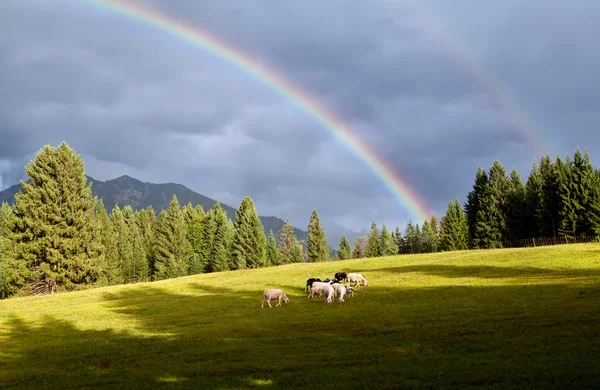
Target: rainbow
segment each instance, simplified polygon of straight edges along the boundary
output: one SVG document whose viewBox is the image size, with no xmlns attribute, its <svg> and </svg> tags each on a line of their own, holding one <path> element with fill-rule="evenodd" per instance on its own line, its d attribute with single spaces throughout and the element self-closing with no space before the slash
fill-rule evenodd
<svg viewBox="0 0 600 390">
<path fill-rule="evenodd" d="M 443 48 L 457 64 L 464 68 L 486 93 L 492 105 L 503 114 L 506 120 L 517 130 L 530 146 L 536 158 L 548 153 L 548 148 L 543 142 L 531 121 L 518 108 L 514 98 L 510 97 L 507 91 L 502 88 L 500 83 L 475 60 L 473 55 L 469 55 L 465 48 L 458 45 L 456 39 L 452 39 L 446 30 L 442 35 L 435 26 L 441 26 L 440 22 L 435 20 L 430 13 L 426 14 L 421 5 L 416 2 L 402 2 L 402 5 L 411 7 L 414 12 L 411 16 L 419 27 Z M 400 4 L 394 2 L 395 7 Z"/>
<path fill-rule="evenodd" d="M 144 23 L 170 34 L 175 37 L 183 40 L 231 64 L 264 84 L 310 116 L 325 129 L 334 135 L 350 150 L 367 164 L 375 174 L 391 191 L 411 216 L 421 221 L 428 219 L 433 214 L 421 198 L 416 194 L 407 181 L 402 178 L 389 163 L 378 156 L 377 152 L 364 141 L 347 125 L 334 114 L 321 106 L 305 92 L 285 79 L 274 71 L 260 64 L 238 49 L 227 43 L 223 42 L 197 26 L 193 26 L 153 8 L 130 1 L 118 0 L 85 0 L 94 5 Z"/>
</svg>

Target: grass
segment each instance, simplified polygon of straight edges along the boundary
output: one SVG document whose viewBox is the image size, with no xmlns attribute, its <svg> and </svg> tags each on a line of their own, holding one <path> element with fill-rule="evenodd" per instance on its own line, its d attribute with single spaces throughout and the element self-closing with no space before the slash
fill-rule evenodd
<svg viewBox="0 0 600 390">
<path fill-rule="evenodd" d="M 211 388 L 305 388 L 330 387 L 374 388 L 565 388 L 599 388 L 600 358 L 600 244 L 579 244 L 536 248 L 456 252 L 312 264 L 297 264 L 273 268 L 192 276 L 153 283 L 110 287 L 43 297 L 18 298 L 0 301 L 0 388 Z M 328 277 L 339 271 L 361 272 L 371 282 L 344 303 L 327 304 L 321 299 L 308 299 L 303 289 L 307 277 Z M 284 289 L 291 301 L 288 306 L 260 309 L 261 291 L 271 287 Z"/>
</svg>

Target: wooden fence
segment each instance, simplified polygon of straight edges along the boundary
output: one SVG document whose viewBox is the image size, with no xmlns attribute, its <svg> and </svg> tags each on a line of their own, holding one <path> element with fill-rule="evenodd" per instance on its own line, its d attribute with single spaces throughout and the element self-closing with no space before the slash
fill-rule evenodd
<svg viewBox="0 0 600 390">
<path fill-rule="evenodd" d="M 596 237 L 582 236 L 580 237 L 550 237 L 530 238 L 511 241 L 503 243 L 503 248 L 533 247 L 557 245 L 586 243 L 595 242 L 599 242 L 599 239 Z"/>
</svg>

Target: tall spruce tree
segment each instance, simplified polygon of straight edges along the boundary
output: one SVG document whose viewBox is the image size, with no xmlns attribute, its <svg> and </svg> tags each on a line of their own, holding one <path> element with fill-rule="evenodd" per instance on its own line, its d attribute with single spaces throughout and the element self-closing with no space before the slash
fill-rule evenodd
<svg viewBox="0 0 600 390">
<path fill-rule="evenodd" d="M 358 259 L 366 257 L 365 255 L 366 251 L 366 245 L 368 240 L 368 236 L 362 235 L 358 236 L 357 236 L 354 242 L 353 249 L 351 254 L 351 258 L 354 259 Z"/>
<path fill-rule="evenodd" d="M 589 154 L 585 149 L 580 169 L 581 175 L 581 202 L 583 206 L 582 212 L 578 214 L 578 226 L 580 231 L 580 235 L 588 237 L 596 237 L 598 228 L 598 222 L 600 219 L 600 215 L 594 206 L 598 202 L 597 198 L 598 194 L 598 186 L 595 169 L 591 162 Z"/>
<path fill-rule="evenodd" d="M 9 292 L 8 285 L 4 270 L 5 268 L 5 256 L 3 236 L 0 234 L 0 299 L 8 298 Z"/>
<path fill-rule="evenodd" d="M 135 217 L 130 223 L 131 235 L 132 240 L 131 244 L 132 248 L 132 262 L 130 268 L 130 276 L 128 282 L 133 283 L 147 281 L 150 274 L 149 269 L 148 259 L 145 251 L 142 233 L 137 221 L 138 216 L 136 214 Z"/>
<path fill-rule="evenodd" d="M 395 238 L 398 249 L 398 253 L 401 254 L 405 254 L 406 252 L 405 250 L 406 246 L 403 235 L 402 234 L 399 227 L 396 227 L 395 232 Z"/>
<path fill-rule="evenodd" d="M 573 167 L 573 162 L 568 154 L 564 165 L 559 165 L 560 160 L 556 161 L 560 176 L 558 190 L 560 200 L 559 203 L 559 223 L 558 232 L 559 236 L 568 238 L 575 237 L 577 233 L 577 224 L 578 220 L 577 213 L 580 207 L 578 203 L 577 188 L 577 182 L 576 173 Z"/>
<path fill-rule="evenodd" d="M 352 249 L 350 243 L 347 239 L 345 235 L 342 235 L 341 239 L 340 240 L 338 252 L 338 259 L 341 260 L 346 260 L 351 258 Z"/>
<path fill-rule="evenodd" d="M 402 243 L 403 244 L 402 253 L 407 254 L 412 254 L 417 253 L 416 249 L 418 245 L 417 240 L 415 226 L 410 218 L 405 228 L 404 235 L 404 239 Z"/>
<path fill-rule="evenodd" d="M 281 264 L 281 261 L 278 249 L 277 248 L 277 244 L 272 229 L 270 229 L 267 244 L 267 265 L 273 266 L 277 266 Z"/>
<path fill-rule="evenodd" d="M 302 262 L 302 253 L 298 252 L 300 243 L 298 241 L 295 235 L 292 224 L 290 222 L 287 218 L 279 232 L 277 246 L 279 251 L 280 257 L 282 264 L 286 264 L 293 263 Z"/>
<path fill-rule="evenodd" d="M 156 238 L 157 221 L 155 212 L 152 206 L 150 204 L 146 209 L 142 210 L 139 214 L 138 222 L 143 244 L 148 266 L 149 277 L 152 277 L 154 269 L 154 250 Z"/>
<path fill-rule="evenodd" d="M 184 276 L 188 275 L 188 269 L 192 250 L 187 237 L 187 228 L 181 208 L 176 196 L 174 194 L 167 210 L 161 211 L 162 216 L 159 214 L 154 253 L 155 258 L 153 280 L 159 280 Z"/>
<path fill-rule="evenodd" d="M 100 200 L 96 209 L 97 229 L 97 233 L 103 249 L 103 260 L 101 268 L 100 285 L 113 285 L 121 282 L 119 262 L 119 254 L 117 246 L 117 235 L 111 219 L 106 209 L 102 200 Z"/>
<path fill-rule="evenodd" d="M 373 221 L 371 225 L 371 231 L 369 235 L 366 243 L 365 252 L 365 257 L 369 258 L 376 257 L 380 256 L 381 254 L 379 243 L 379 230 L 376 223 Z"/>
<path fill-rule="evenodd" d="M 206 257 L 203 252 L 204 233 L 202 227 L 202 222 L 205 216 L 204 211 L 201 206 L 197 206 L 194 210 L 194 212 L 187 225 L 187 231 L 186 235 L 192 251 L 188 268 L 188 274 L 191 275 L 198 274 L 204 272 L 206 267 Z"/>
<path fill-rule="evenodd" d="M 230 264 L 230 260 L 229 252 L 231 241 L 232 232 L 231 225 L 231 221 L 227 216 L 226 212 L 222 207 L 220 202 L 216 202 L 214 209 L 209 210 L 206 214 L 203 220 L 203 232 L 207 246 L 204 251 L 207 257 L 207 262 L 206 272 L 219 272 L 229 270 Z"/>
<path fill-rule="evenodd" d="M 499 161 L 495 160 L 488 173 L 488 182 L 480 199 L 480 207 L 477 215 L 476 236 L 474 240 L 474 245 L 478 248 L 501 248 L 503 244 L 508 238 L 508 233 L 507 214 L 510 184 L 506 171 Z"/>
<path fill-rule="evenodd" d="M 514 167 L 510 174 L 509 178 L 508 197 L 506 206 L 507 240 L 518 240 L 525 237 L 524 217 L 526 216 L 526 190 L 520 176 Z"/>
<path fill-rule="evenodd" d="M 468 249 L 468 222 L 457 197 L 454 202 L 450 201 L 445 215 L 441 218 L 441 234 L 440 236 L 442 248 L 447 251 L 463 250 Z"/>
<path fill-rule="evenodd" d="M 128 276 L 133 259 L 133 249 L 131 243 L 131 236 L 127 221 L 123 212 L 119 206 L 116 204 L 111 213 L 111 221 L 115 231 L 116 239 L 117 260 L 112 271 L 114 271 L 114 279 L 115 284 L 126 283 L 128 282 Z"/>
<path fill-rule="evenodd" d="M 559 170 L 563 167 L 562 162 L 559 157 L 554 164 L 548 154 L 541 158 L 540 165 L 540 174 L 542 183 L 542 187 L 540 193 L 540 202 L 537 209 L 537 218 L 540 236 L 545 237 L 557 237 L 560 223 L 560 217 L 559 212 L 561 201 L 559 188 L 561 179 Z"/>
<path fill-rule="evenodd" d="M 593 179 L 593 184 L 592 189 L 590 193 L 590 202 L 588 207 L 587 216 L 590 222 L 590 226 L 592 231 L 592 236 L 596 237 L 596 239 L 600 239 L 600 169 L 596 169 Z"/>
<path fill-rule="evenodd" d="M 425 220 L 423 224 L 422 233 L 422 252 L 427 253 L 432 253 L 438 251 L 439 244 L 439 240 L 437 235 L 433 230 L 429 221 Z"/>
<path fill-rule="evenodd" d="M 319 219 L 318 213 L 316 209 L 314 209 L 311 215 L 308 226 L 308 236 L 306 256 L 309 262 L 317 262 L 328 261 L 330 256 L 329 251 L 329 247 L 323 227 Z"/>
<path fill-rule="evenodd" d="M 523 223 L 523 234 L 525 238 L 539 238 L 543 223 L 540 218 L 539 212 L 542 202 L 542 197 L 543 181 L 540 169 L 535 160 L 525 185 L 526 198 L 522 223 Z"/>
<path fill-rule="evenodd" d="M 87 183 L 83 159 L 63 141 L 56 149 L 46 144 L 25 168 L 30 181 L 21 181 L 21 191 L 15 195 L 14 213 L 10 224 L 13 246 L 12 250 L 15 262 L 23 264 L 27 269 L 28 292 L 36 294 L 51 293 L 58 290 L 72 290 L 95 282 L 99 276 L 98 259 L 101 252 L 101 247 L 94 233 L 94 210 L 98 198 L 92 196 L 91 185 Z"/>
<path fill-rule="evenodd" d="M 379 239 L 379 250 L 380 256 L 390 256 L 398 254 L 398 248 L 393 236 L 388 230 L 385 224 L 382 225 L 381 233 Z"/>
<path fill-rule="evenodd" d="M 231 245 L 231 257 L 232 263 L 231 269 L 257 268 L 265 265 L 266 261 L 266 252 L 267 242 L 262 223 L 259 217 L 253 200 L 249 197 L 244 197 L 239 207 L 236 211 L 236 219 L 234 225 L 234 233 Z"/>
<path fill-rule="evenodd" d="M 18 286 L 21 286 L 24 282 L 27 271 L 25 263 L 21 261 L 16 262 L 11 254 L 12 243 L 11 238 L 11 230 L 10 226 L 13 216 L 12 208 L 4 201 L 0 207 L 0 240 L 3 246 L 3 276 L 4 280 L 3 284 L 4 294 L 5 297 L 12 295 L 17 291 Z"/>
<path fill-rule="evenodd" d="M 478 167 L 473 188 L 467 195 L 467 200 L 464 206 L 465 213 L 467 218 L 469 229 L 469 247 L 474 248 L 478 248 L 481 240 L 476 229 L 479 213 L 484 192 L 489 180 L 486 172 L 482 167 Z"/>
</svg>

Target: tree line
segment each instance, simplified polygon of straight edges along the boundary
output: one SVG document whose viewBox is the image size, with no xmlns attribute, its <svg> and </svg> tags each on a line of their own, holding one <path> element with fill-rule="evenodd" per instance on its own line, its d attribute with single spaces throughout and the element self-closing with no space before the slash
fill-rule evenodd
<svg viewBox="0 0 600 390">
<path fill-rule="evenodd" d="M 244 197 L 232 221 L 218 201 L 210 211 L 189 203 L 182 206 L 174 195 L 168 208 L 157 213 L 150 207 L 140 210 L 115 205 L 109 214 L 102 201 L 92 195 L 91 184 L 87 182 L 81 157 L 63 141 L 58 147 L 44 146 L 26 168 L 29 181 L 23 181 L 12 206 L 4 202 L 0 208 L 0 297 L 41 294 L 100 286 L 159 280 L 202 273 L 273 266 L 306 261 L 330 261 L 328 241 L 316 209 L 310 215 L 305 253 L 294 233 L 292 223 L 287 219 L 276 237 L 271 229 L 267 238 L 252 198 Z M 514 168 L 509 175 L 499 161 L 494 161 L 488 172 L 479 167 L 476 173 L 473 188 L 468 194 L 464 206 L 456 198 L 448 203 L 447 211 L 439 221 L 434 215 L 420 224 L 409 220 L 403 231 L 397 227 L 391 231 L 372 222 L 370 232 L 355 239 L 353 245 L 342 235 L 334 260 L 469 249 L 500 248 L 512 240 L 546 237 L 600 237 L 600 169 L 592 166 L 588 153 L 577 150 L 573 158 L 551 160 L 549 155 L 543 156 L 538 165 L 535 161 L 525 184 Z"/>
<path fill-rule="evenodd" d="M 329 246 L 318 213 L 314 210 L 309 221 L 306 253 L 295 235 L 292 224 L 287 218 L 276 238 L 271 229 L 267 238 L 253 201 L 250 197 L 244 197 L 232 221 L 218 201 L 212 209 L 205 211 L 202 206 L 180 205 L 174 194 L 168 208 L 157 214 L 151 206 L 141 210 L 115 205 L 109 213 L 102 200 L 92 195 L 91 186 L 85 176 L 83 158 L 64 142 L 57 147 L 44 146 L 26 168 L 28 182 L 23 181 L 12 206 L 4 202 L 0 208 L 0 297 L 34 295 L 81 289 L 91 286 L 101 286 L 159 280 L 203 273 L 274 266 L 305 261 L 329 261 Z"/>
<path fill-rule="evenodd" d="M 495 160 L 488 171 L 478 166 L 472 190 L 467 195 L 466 202 L 462 206 L 457 197 L 448 203 L 447 211 L 438 222 L 435 216 L 419 225 L 409 221 L 402 233 L 398 228 L 391 235 L 384 224 L 380 232 L 373 221 L 370 234 L 360 236 L 355 240 L 354 249 L 350 250 L 346 238 L 342 237 L 339 247 L 340 258 L 373 257 L 397 254 L 422 253 L 455 250 L 501 248 L 523 239 L 550 238 L 561 238 L 571 240 L 578 238 L 600 239 L 600 168 L 592 166 L 587 150 L 582 153 L 578 147 L 572 159 L 568 154 L 564 160 L 559 156 L 553 161 L 549 155 L 542 156 L 538 164 L 535 160 L 525 183 L 515 168 L 509 174 L 499 161 Z"/>
</svg>

